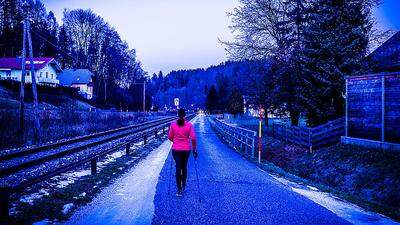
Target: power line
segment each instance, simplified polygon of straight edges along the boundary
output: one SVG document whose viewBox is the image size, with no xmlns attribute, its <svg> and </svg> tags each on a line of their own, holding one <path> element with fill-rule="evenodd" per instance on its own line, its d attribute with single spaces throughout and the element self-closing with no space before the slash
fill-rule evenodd
<svg viewBox="0 0 400 225">
<path fill-rule="evenodd" d="M 61 52 L 70 57 L 76 61 L 82 63 L 84 66 L 84 62 L 83 62 L 76 58 L 71 55 L 63 50 L 57 45 L 53 43 L 44 37 L 43 36 L 32 29 L 31 32 L 41 39 L 53 46 L 53 47 L 57 48 L 57 50 L 61 51 Z"/>
</svg>

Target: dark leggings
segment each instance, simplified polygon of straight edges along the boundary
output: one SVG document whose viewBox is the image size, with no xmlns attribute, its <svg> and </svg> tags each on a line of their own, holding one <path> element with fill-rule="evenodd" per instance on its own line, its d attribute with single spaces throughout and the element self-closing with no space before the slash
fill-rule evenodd
<svg viewBox="0 0 400 225">
<path fill-rule="evenodd" d="M 172 154 L 175 162 L 176 164 L 176 182 L 178 190 L 180 190 L 186 185 L 187 175 L 187 163 L 190 155 L 190 151 L 180 151 L 172 150 Z"/>
</svg>

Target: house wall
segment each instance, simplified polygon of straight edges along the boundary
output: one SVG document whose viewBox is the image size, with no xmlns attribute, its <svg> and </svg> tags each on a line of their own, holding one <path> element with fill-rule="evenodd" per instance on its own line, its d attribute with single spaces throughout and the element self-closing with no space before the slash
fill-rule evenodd
<svg viewBox="0 0 400 225">
<path fill-rule="evenodd" d="M 57 78 L 57 74 L 56 70 L 52 64 L 48 64 L 43 68 L 39 70 L 36 70 L 35 73 L 37 80 L 38 83 L 48 83 L 57 85 L 59 84 L 59 80 Z M 0 78 L 3 79 L 9 79 L 14 80 L 21 81 L 21 75 L 22 71 L 20 70 L 11 70 L 11 75 L 10 77 L 6 76 L 7 74 L 7 70 L 1 69 L 0 70 Z M 29 69 L 29 76 L 25 76 L 25 80 L 27 84 L 32 82 L 30 71 Z M 46 76 L 47 73 L 47 78 Z"/>
<path fill-rule="evenodd" d="M 351 77 L 347 78 L 347 137 L 377 141 L 384 143 L 400 143 L 400 72 L 396 73 L 376 74 L 372 75 Z"/>
<path fill-rule="evenodd" d="M 71 87 L 76 88 L 80 89 L 79 90 L 79 94 L 80 92 L 85 98 L 90 99 L 93 97 L 93 87 L 91 85 L 83 84 L 72 84 Z"/>
</svg>

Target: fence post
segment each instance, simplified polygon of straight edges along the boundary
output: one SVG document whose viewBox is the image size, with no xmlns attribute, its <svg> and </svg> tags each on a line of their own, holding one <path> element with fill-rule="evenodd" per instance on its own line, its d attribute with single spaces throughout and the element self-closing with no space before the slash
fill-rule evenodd
<svg viewBox="0 0 400 225">
<path fill-rule="evenodd" d="M 346 78 L 345 83 L 345 92 L 346 90 L 345 97 L 346 95 L 345 102 L 345 135 L 346 139 L 348 136 L 348 78 Z"/>
<path fill-rule="evenodd" d="M 254 134 L 252 138 L 252 151 L 251 149 L 252 153 L 250 154 L 252 154 L 252 158 L 254 158 L 255 144 L 255 140 L 256 134 Z"/>
<path fill-rule="evenodd" d="M 0 187 L 0 223 L 5 225 L 9 218 L 10 199 L 10 193 L 8 188 L 4 187 Z"/>
<path fill-rule="evenodd" d="M 241 133 L 240 141 L 241 139 L 240 144 L 240 151 L 243 152 L 241 153 L 245 155 L 245 152 L 243 146 L 243 136 Z"/>
<path fill-rule="evenodd" d="M 127 143 L 126 146 L 126 155 L 130 155 L 130 143 Z"/>
<path fill-rule="evenodd" d="M 91 160 L 91 174 L 93 175 L 97 173 L 97 164 L 96 166 L 97 162 L 97 159 L 95 158 Z"/>
<path fill-rule="evenodd" d="M 309 138 L 308 139 L 310 140 L 308 140 L 310 152 L 312 153 L 312 130 L 313 129 L 309 128 Z"/>
<path fill-rule="evenodd" d="M 272 136 L 275 137 L 275 133 L 274 129 L 275 125 L 274 127 L 274 122 L 273 120 L 271 126 L 272 124 Z"/>
<path fill-rule="evenodd" d="M 144 141 L 144 145 L 148 144 L 147 143 L 147 135 L 148 134 L 144 133 L 144 138 L 143 136 Z"/>
<path fill-rule="evenodd" d="M 381 142 L 385 142 L 385 76 L 382 75 L 381 80 L 381 114 Z"/>
</svg>

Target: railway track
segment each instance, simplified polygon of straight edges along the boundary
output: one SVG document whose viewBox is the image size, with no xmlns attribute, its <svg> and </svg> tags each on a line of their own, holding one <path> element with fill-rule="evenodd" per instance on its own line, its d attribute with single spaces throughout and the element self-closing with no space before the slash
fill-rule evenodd
<svg viewBox="0 0 400 225">
<path fill-rule="evenodd" d="M 148 138 L 153 135 L 157 137 L 161 131 L 166 131 L 169 125 L 177 117 L 169 117 L 160 119 L 93 134 L 41 146 L 0 154 L 0 223 L 9 217 L 10 199 L 12 195 L 22 192 L 28 187 L 46 180 L 65 172 L 76 169 L 76 168 L 90 162 L 92 175 L 97 172 L 97 160 L 106 155 L 122 149 L 126 149 L 126 154 L 130 155 L 130 147 L 132 143 L 136 143 L 142 140 L 146 144 Z M 188 119 L 194 118 L 195 114 L 188 115 Z"/>
<path fill-rule="evenodd" d="M 115 140 L 128 136 L 165 123 L 172 121 L 174 117 L 159 119 L 160 120 L 151 121 L 141 124 L 133 125 L 121 128 L 84 136 L 57 143 L 24 150 L 22 151 L 8 154 L 0 156 L 0 177 L 10 175 L 19 171 L 45 162 L 63 157 L 86 149 L 92 147 Z"/>
</svg>

